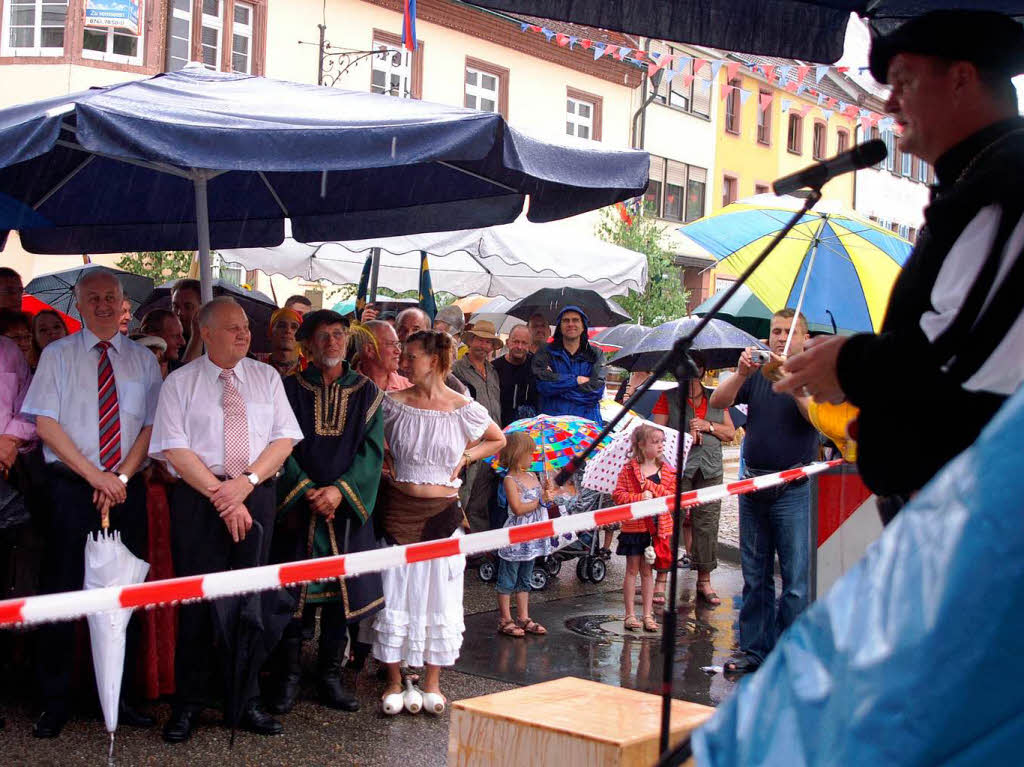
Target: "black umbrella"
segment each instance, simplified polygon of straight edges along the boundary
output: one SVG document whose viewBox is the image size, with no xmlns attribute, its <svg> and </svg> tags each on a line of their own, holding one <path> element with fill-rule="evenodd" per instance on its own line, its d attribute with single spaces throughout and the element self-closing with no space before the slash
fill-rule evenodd
<svg viewBox="0 0 1024 767">
<path fill-rule="evenodd" d="M 630 346 L 638 342 L 652 328 L 637 324 L 624 324 L 606 328 L 589 339 L 591 343 L 602 348 L 609 347 L 616 347 L 620 349 Z"/>
<path fill-rule="evenodd" d="M 279 589 L 214 600 L 211 604 L 214 629 L 221 647 L 222 657 L 226 659 L 225 676 L 227 683 L 227 696 L 225 704 L 225 718 L 231 729 L 231 745 L 243 711 L 261 669 L 280 640 L 286 627 L 292 618 L 297 604 L 297 595 L 288 589 Z M 233 546 L 232 559 L 240 568 L 259 562 L 264 532 L 261 524 L 255 520 L 244 540 Z"/>
<path fill-rule="evenodd" d="M 501 313 L 527 321 L 535 312 L 542 312 L 550 324 L 564 307 L 572 305 L 580 307 L 587 315 L 589 327 L 615 326 L 630 322 L 631 317 L 623 308 L 610 299 L 606 299 L 594 290 L 574 288 L 542 288 L 522 298 L 513 300 L 498 298 L 479 308 L 477 314 Z"/>
<path fill-rule="evenodd" d="M 97 268 L 106 269 L 115 273 L 121 283 L 124 295 L 131 303 L 133 311 L 153 292 L 154 281 L 148 277 L 92 264 L 84 264 L 75 268 L 38 276 L 30 281 L 25 288 L 26 292 L 54 308 L 80 321 L 82 318 L 76 307 L 74 287 L 84 274 Z"/>
<path fill-rule="evenodd" d="M 650 331 L 638 342 L 622 349 L 610 360 L 610 364 L 632 370 L 653 370 L 664 354 L 672 348 L 675 341 L 690 332 L 701 320 L 696 317 L 686 317 L 657 326 Z M 765 348 L 759 341 L 749 334 L 724 321 L 713 319 L 695 340 L 691 348 L 703 357 L 707 369 L 717 369 L 735 366 L 743 350 L 747 347 Z"/>
<path fill-rule="evenodd" d="M 248 289 L 218 278 L 213 284 L 213 293 L 214 297 L 227 295 L 235 299 L 242 307 L 249 319 L 252 335 L 251 352 L 269 351 L 268 335 L 270 316 L 278 307 L 273 300 L 262 292 Z M 169 309 L 171 305 L 171 292 L 176 280 L 151 289 L 148 295 L 135 311 L 134 316 L 141 319 L 152 309 L 161 308 Z"/>
</svg>

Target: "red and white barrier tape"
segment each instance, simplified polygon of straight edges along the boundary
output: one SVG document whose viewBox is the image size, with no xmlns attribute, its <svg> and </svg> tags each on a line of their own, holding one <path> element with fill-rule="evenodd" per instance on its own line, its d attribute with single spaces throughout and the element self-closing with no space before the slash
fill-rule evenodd
<svg viewBox="0 0 1024 767">
<path fill-rule="evenodd" d="M 291 563 L 271 565 L 115 587 L 61 593 L 0 601 L 0 626 L 17 626 L 74 619 L 93 614 L 124 608 L 149 607 L 187 601 L 207 600 L 317 581 L 358 575 L 459 554 L 470 555 L 494 551 L 512 544 L 583 531 L 632 519 L 648 517 L 668 511 L 671 498 L 656 498 L 649 500 L 572 515 L 518 527 L 497 529 L 458 537 Z M 680 506 L 687 508 L 809 477 L 842 462 L 830 461 L 683 493 Z"/>
</svg>

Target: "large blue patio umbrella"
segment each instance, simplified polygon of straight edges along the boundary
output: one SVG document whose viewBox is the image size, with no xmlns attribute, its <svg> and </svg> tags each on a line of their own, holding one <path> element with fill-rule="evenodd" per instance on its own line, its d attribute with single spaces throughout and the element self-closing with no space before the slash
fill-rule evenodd
<svg viewBox="0 0 1024 767">
<path fill-rule="evenodd" d="M 0 110 L 0 193 L 37 212 L 29 221 L 17 204 L 1 207 L 0 242 L 16 228 L 27 251 L 43 254 L 198 249 L 205 300 L 210 297 L 210 249 L 277 245 L 283 242 L 287 217 L 295 240 L 306 242 L 481 227 L 515 221 L 529 195 L 529 220 L 543 222 L 574 215 L 641 194 L 647 183 L 648 159 L 646 152 L 606 150 L 590 144 L 556 145 L 542 143 L 509 127 L 500 115 L 381 95 L 312 86 L 245 75 L 210 72 L 192 64 L 181 71 Z"/>
</svg>

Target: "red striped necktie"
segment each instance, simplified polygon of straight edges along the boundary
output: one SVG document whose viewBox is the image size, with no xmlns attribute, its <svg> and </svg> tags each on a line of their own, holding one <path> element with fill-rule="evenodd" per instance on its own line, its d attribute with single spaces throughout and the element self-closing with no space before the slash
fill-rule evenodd
<svg viewBox="0 0 1024 767">
<path fill-rule="evenodd" d="M 106 470 L 113 471 L 121 462 L 121 439 L 117 390 L 112 365 L 107 352 L 112 343 L 106 341 L 100 341 L 95 345 L 100 351 L 98 366 L 99 444 L 100 462 Z"/>
</svg>

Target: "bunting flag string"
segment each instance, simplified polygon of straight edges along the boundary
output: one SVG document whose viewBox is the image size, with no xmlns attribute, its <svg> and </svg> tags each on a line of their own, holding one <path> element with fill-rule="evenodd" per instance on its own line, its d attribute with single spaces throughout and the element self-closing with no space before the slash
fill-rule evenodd
<svg viewBox="0 0 1024 767">
<path fill-rule="evenodd" d="M 547 41 L 569 50 L 581 49 L 592 54 L 594 62 L 606 57 L 643 69 L 650 78 L 661 71 L 665 83 L 671 83 L 674 78 L 680 77 L 683 87 L 688 88 L 697 79 L 702 94 L 708 94 L 724 65 L 727 80 L 719 88 L 721 100 L 727 98 L 736 87 L 732 85 L 742 68 L 751 73 L 760 73 L 769 83 L 788 93 L 815 101 L 827 121 L 836 113 L 883 131 L 897 130 L 898 126 L 881 115 L 827 96 L 809 84 L 808 75 L 814 73 L 813 84 L 819 86 L 830 70 L 843 74 L 850 70 L 847 66 L 792 64 L 761 64 L 721 59 L 709 59 L 655 51 L 649 53 L 641 49 L 610 44 L 549 29 L 540 25 L 520 22 L 521 33 L 543 34 Z M 804 116 L 815 106 L 809 104 L 796 106 L 791 99 L 780 99 L 784 112 L 794 109 Z M 741 103 L 746 104 L 753 92 L 739 87 Z M 767 109 L 773 98 L 761 96 L 758 103 L 761 109 Z"/>
</svg>

